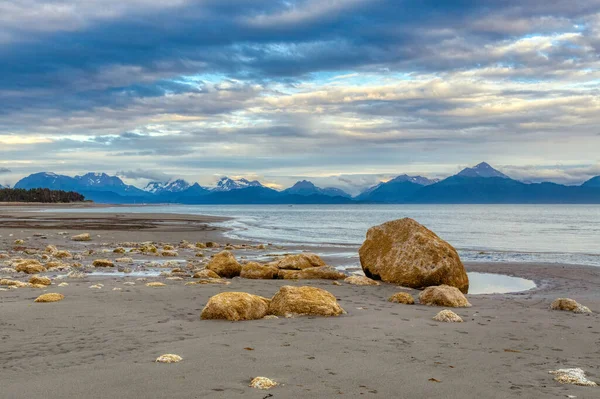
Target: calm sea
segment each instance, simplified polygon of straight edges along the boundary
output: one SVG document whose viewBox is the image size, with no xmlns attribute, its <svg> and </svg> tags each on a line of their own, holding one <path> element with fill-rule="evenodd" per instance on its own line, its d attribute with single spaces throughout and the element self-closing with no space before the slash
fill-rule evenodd
<svg viewBox="0 0 600 399">
<path fill-rule="evenodd" d="M 454 246 L 464 261 L 521 262 L 549 262 L 600 266 L 600 205 L 292 205 L 201 205 L 195 206 L 166 205 L 160 206 L 83 209 L 82 212 L 125 212 L 198 214 L 233 217 L 233 220 L 218 224 L 232 229 L 228 235 L 233 238 L 241 238 L 277 244 L 300 244 L 312 246 L 337 246 L 342 254 L 347 254 L 349 260 L 357 256 L 356 250 L 362 242 L 369 227 L 394 219 L 410 217 L 425 225 Z"/>
</svg>

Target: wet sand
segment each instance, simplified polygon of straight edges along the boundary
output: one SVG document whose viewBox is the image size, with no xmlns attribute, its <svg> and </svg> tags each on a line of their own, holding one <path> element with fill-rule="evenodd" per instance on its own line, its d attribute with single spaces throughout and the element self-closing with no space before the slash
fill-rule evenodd
<svg viewBox="0 0 600 399">
<path fill-rule="evenodd" d="M 184 285 L 185 281 L 175 281 L 160 277 L 147 279 L 166 283 L 167 287 L 149 288 L 134 277 L 88 277 L 82 280 L 66 279 L 70 286 L 57 287 L 58 279 L 47 289 L 24 288 L 0 292 L 0 398 L 236 398 L 331 398 L 335 397 L 410 398 L 555 398 L 559 397 L 598 398 L 600 388 L 558 384 L 547 371 L 576 366 L 585 370 L 590 379 L 600 383 L 600 326 L 598 314 L 582 315 L 548 310 L 553 298 L 569 296 L 596 311 L 600 311 L 600 267 L 533 264 L 466 264 L 468 271 L 506 274 L 536 280 L 537 289 L 515 294 L 468 295 L 472 308 L 454 309 L 466 322 L 459 324 L 439 323 L 430 319 L 442 308 L 387 303 L 389 295 L 405 289 L 386 283 L 378 287 L 334 286 L 330 281 L 232 280 L 230 285 Z M 111 248 L 121 241 L 152 241 L 177 243 L 181 240 L 229 242 L 221 236 L 222 231 L 209 226 L 210 219 L 184 217 L 194 223 L 181 225 L 179 215 L 145 215 L 49 215 L 53 222 L 34 220 L 35 225 L 6 226 L 6 213 L 0 210 L 0 251 L 12 248 L 14 239 L 27 237 L 25 246 L 41 248 L 50 243 L 62 249 Z M 210 296 L 223 291 L 242 291 L 270 297 L 283 285 L 311 285 L 331 291 L 348 314 L 335 318 L 300 318 L 235 322 L 199 320 L 200 313 Z M 266 392 L 247 387 L 251 377 L 267 376 L 281 385 Z M 42 292 L 60 292 L 66 296 L 62 302 L 46 304 L 32 303 Z M 91 243 L 75 243 L 57 233 L 66 229 L 71 234 L 90 232 L 94 238 Z M 168 365 L 152 363 L 155 358 L 169 352 L 184 357 L 181 363 Z M 238 259 L 255 253 L 240 249 L 233 251 Z M 96 219 L 82 229 L 78 219 Z M 113 228 L 123 220 L 128 230 Z M 31 236 L 40 229 L 47 239 Z M 105 284 L 101 290 L 88 288 L 97 283 Z M 135 282 L 133 286 L 124 285 L 125 280 Z M 416 297 L 419 291 L 406 289 Z M 188 260 L 192 253 L 181 252 Z M 112 259 L 117 254 L 101 254 Z M 59 222 L 60 226 L 40 225 Z"/>
</svg>

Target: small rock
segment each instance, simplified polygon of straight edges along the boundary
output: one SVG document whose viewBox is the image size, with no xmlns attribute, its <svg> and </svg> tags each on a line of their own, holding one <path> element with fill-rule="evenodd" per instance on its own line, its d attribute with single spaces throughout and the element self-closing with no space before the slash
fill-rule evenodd
<svg viewBox="0 0 600 399">
<path fill-rule="evenodd" d="M 167 364 L 180 362 L 182 359 L 182 357 L 178 355 L 174 354 L 166 354 L 159 356 L 155 361 L 155 362 L 160 363 L 169 363 Z"/>
<path fill-rule="evenodd" d="M 43 294 L 36 298 L 34 302 L 42 303 L 55 302 L 62 301 L 60 300 L 64 299 L 64 295 L 59 293 L 45 293 L 47 294 Z"/>
<path fill-rule="evenodd" d="M 562 384 L 570 384 L 584 386 L 597 386 L 597 383 L 587 379 L 585 373 L 582 369 L 578 368 L 571 368 L 567 369 L 561 369 L 553 371 L 549 371 L 549 373 L 555 375 L 554 380 Z"/>
<path fill-rule="evenodd" d="M 89 233 L 85 233 L 77 235 L 71 237 L 71 240 L 76 241 L 91 241 L 91 237 Z"/>
<path fill-rule="evenodd" d="M 276 382 L 268 378 L 264 377 L 256 377 L 250 382 L 249 386 L 255 388 L 263 390 L 267 390 L 272 388 L 279 384 L 276 383 Z"/>
<path fill-rule="evenodd" d="M 343 281 L 349 284 L 363 286 L 378 286 L 381 284 L 380 283 L 367 277 L 363 276 L 350 276 L 346 278 Z"/>
<path fill-rule="evenodd" d="M 148 287 L 162 287 L 166 286 L 166 284 L 159 282 L 150 282 L 145 285 Z"/>
<path fill-rule="evenodd" d="M 414 304 L 415 302 L 413 297 L 411 294 L 404 292 L 399 292 L 395 294 L 388 298 L 389 302 L 405 304 Z"/>
<path fill-rule="evenodd" d="M 589 308 L 580 304 L 574 300 L 569 298 L 559 298 L 553 301 L 550 308 L 553 310 L 570 311 L 576 313 L 592 313 Z"/>
<path fill-rule="evenodd" d="M 432 319 L 434 320 L 442 322 L 463 322 L 462 318 L 452 311 L 447 309 L 441 311 Z"/>
</svg>

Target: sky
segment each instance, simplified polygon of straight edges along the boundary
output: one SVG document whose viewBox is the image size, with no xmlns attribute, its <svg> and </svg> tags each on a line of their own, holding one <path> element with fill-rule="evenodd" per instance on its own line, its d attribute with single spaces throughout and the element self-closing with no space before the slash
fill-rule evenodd
<svg viewBox="0 0 600 399">
<path fill-rule="evenodd" d="M 121 175 L 128 183 L 143 186 L 148 180 L 168 180 L 177 176 L 209 186 L 222 176 L 257 178 L 274 187 L 286 187 L 306 177 L 323 186 L 335 186 L 353 192 L 402 173 L 432 177 L 445 177 L 485 160 L 511 177 L 529 181 L 549 180 L 574 185 L 600 173 L 600 0 L 194 0 L 107 0 L 85 1 L 53 0 L 23 0 L 0 3 L 0 184 L 14 184 L 20 177 L 43 170 L 72 175 L 93 171 Z"/>
</svg>

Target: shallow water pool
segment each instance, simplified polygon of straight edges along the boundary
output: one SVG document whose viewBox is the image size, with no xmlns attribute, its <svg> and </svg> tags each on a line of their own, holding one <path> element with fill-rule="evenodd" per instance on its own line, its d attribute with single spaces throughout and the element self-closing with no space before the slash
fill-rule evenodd
<svg viewBox="0 0 600 399">
<path fill-rule="evenodd" d="M 470 272 L 468 273 L 469 281 L 469 294 L 496 294 L 520 292 L 529 290 L 537 287 L 534 281 L 522 278 L 498 274 Z"/>
</svg>

